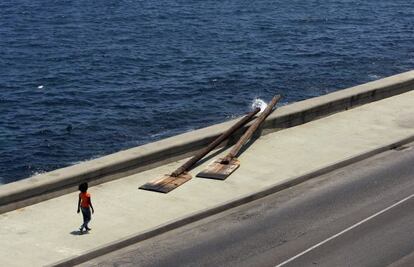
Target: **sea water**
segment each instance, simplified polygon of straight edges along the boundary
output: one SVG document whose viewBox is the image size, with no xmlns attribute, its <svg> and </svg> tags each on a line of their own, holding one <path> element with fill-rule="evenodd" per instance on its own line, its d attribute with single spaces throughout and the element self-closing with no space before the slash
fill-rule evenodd
<svg viewBox="0 0 414 267">
<path fill-rule="evenodd" d="M 311 0 L 258 0 L 194 1 L 161 0 L 153 1 L 120 0 L 96 1 L 64 0 L 55 1 L 1 0 L 0 8 L 0 183 L 6 183 L 100 156 L 227 120 L 245 114 L 256 96 L 266 102 L 279 92 L 284 96 L 280 104 L 291 103 L 412 69 L 414 65 L 414 6 L 411 1 Z"/>
</svg>

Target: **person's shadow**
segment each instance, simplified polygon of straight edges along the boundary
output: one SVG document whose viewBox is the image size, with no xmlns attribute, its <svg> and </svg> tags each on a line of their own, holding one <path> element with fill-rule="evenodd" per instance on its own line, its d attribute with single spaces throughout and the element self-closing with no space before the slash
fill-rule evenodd
<svg viewBox="0 0 414 267">
<path fill-rule="evenodd" d="M 70 232 L 71 235 L 79 236 L 80 235 L 89 234 L 89 231 L 85 231 L 81 232 L 80 230 L 78 230 Z"/>
</svg>

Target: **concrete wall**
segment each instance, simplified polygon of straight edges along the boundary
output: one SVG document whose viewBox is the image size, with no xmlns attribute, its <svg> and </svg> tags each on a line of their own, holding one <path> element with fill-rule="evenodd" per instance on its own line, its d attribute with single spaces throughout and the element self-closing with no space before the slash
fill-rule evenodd
<svg viewBox="0 0 414 267">
<path fill-rule="evenodd" d="M 29 205 L 67 193 L 77 191 L 77 185 L 84 180 L 93 185 L 116 179 L 190 156 L 213 140 L 221 133 L 236 122 L 233 120 L 169 138 L 156 142 L 133 148 L 72 166 L 35 176 L 16 182 L 0 186 L 0 213 L 12 210 Z M 414 89 L 414 71 L 411 71 L 383 79 L 318 97 L 295 103 L 278 108 L 265 122 L 259 135 L 265 134 L 301 124 L 364 104 L 409 91 Z M 243 133 L 243 128 L 227 142 L 223 143 L 222 146 L 233 143 Z"/>
</svg>

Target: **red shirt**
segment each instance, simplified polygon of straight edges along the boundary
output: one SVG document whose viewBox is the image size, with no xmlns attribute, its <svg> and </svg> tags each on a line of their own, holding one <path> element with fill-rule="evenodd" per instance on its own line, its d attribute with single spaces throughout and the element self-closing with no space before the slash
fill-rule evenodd
<svg viewBox="0 0 414 267">
<path fill-rule="evenodd" d="M 79 196 L 81 200 L 81 207 L 85 208 L 89 208 L 90 206 L 90 194 L 86 192 L 85 193 L 81 192 L 79 195 Z"/>
</svg>

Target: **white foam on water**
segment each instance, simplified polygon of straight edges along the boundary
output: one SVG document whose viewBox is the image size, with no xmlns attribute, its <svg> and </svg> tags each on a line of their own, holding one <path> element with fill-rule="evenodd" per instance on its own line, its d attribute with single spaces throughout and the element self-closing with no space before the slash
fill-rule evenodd
<svg viewBox="0 0 414 267">
<path fill-rule="evenodd" d="M 80 164 L 96 159 L 104 156 L 106 155 L 101 155 L 97 154 L 99 155 L 95 155 L 87 159 L 83 160 L 76 161 L 70 162 L 68 166 L 71 166 Z M 65 167 L 64 165 L 62 168 Z"/>
<path fill-rule="evenodd" d="M 381 78 L 381 76 L 376 74 L 369 74 L 368 77 L 370 80 L 376 80 Z"/>
<path fill-rule="evenodd" d="M 44 174 L 45 173 L 47 172 L 43 170 L 37 170 L 39 171 L 35 171 L 31 172 L 29 177 L 32 177 Z"/>
<path fill-rule="evenodd" d="M 267 106 L 266 101 L 265 103 L 262 99 L 258 98 L 255 98 L 253 101 L 253 102 L 251 106 L 252 109 L 259 108 L 260 108 L 260 112 L 263 112 Z"/>
</svg>

